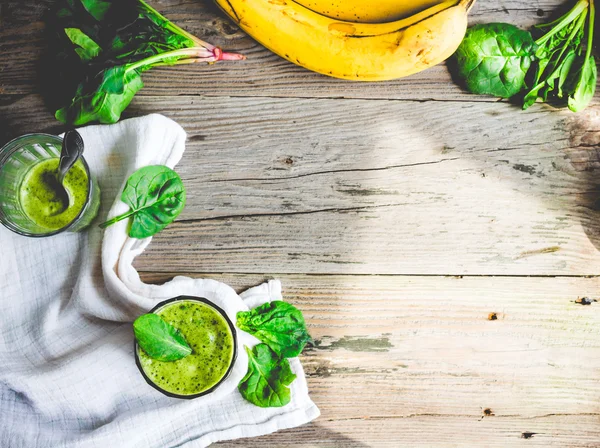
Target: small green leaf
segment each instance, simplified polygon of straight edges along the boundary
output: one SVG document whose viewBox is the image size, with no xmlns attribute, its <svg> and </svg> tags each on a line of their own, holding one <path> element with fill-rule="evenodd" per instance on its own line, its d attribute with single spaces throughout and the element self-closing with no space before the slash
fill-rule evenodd
<svg viewBox="0 0 600 448">
<path fill-rule="evenodd" d="M 560 69 L 558 81 L 557 97 L 562 98 L 565 94 L 565 87 L 568 81 L 571 69 L 576 59 L 576 52 L 572 49 L 566 56 L 564 61 Z"/>
<path fill-rule="evenodd" d="M 520 92 L 525 87 L 525 77 L 530 67 L 534 52 L 534 43 L 531 34 L 512 25 L 503 23 L 490 23 L 490 24 L 472 26 L 467 32 L 465 37 L 454 56 L 457 68 L 457 75 L 465 84 L 468 90 L 474 93 L 492 95 L 504 98 L 508 98 Z"/>
<path fill-rule="evenodd" d="M 280 356 L 287 358 L 298 356 L 310 339 L 302 313 L 297 308 L 290 304 L 282 301 L 274 301 L 262 305 L 248 312 L 238 312 L 236 324 L 240 329 L 253 335 L 261 341 L 265 343 Z"/>
<path fill-rule="evenodd" d="M 74 49 L 82 61 L 87 62 L 98 56 L 101 50 L 100 46 L 78 28 L 65 28 L 65 33 L 74 45 L 79 47 Z"/>
<path fill-rule="evenodd" d="M 248 401 L 260 407 L 282 407 L 289 403 L 291 399 L 291 393 L 289 386 L 296 378 L 287 359 L 281 359 L 265 344 L 260 343 L 251 350 L 247 347 L 245 347 L 249 360 L 248 371 L 246 375 L 238 385 L 238 389 L 243 397 Z"/>
<path fill-rule="evenodd" d="M 101 0 L 81 0 L 82 4 L 89 14 L 93 16 L 97 21 L 102 21 L 110 9 L 112 5 L 112 3 Z"/>
<path fill-rule="evenodd" d="M 144 86 L 138 70 L 126 70 L 121 66 L 116 66 L 105 70 L 99 73 L 92 82 L 85 81 L 80 84 L 71 103 L 56 112 L 55 116 L 61 122 L 77 126 L 93 122 L 108 124 L 116 123 L 119 119 L 123 110 L 129 105 L 135 94 Z"/>
<path fill-rule="evenodd" d="M 591 56 L 586 59 L 575 77 L 576 81 L 574 91 L 569 95 L 568 102 L 568 106 L 571 111 L 578 112 L 586 108 L 594 97 L 596 89 L 597 79 L 597 68 L 594 56 Z"/>
<path fill-rule="evenodd" d="M 163 361 L 175 361 L 184 358 L 193 351 L 179 331 L 156 314 L 151 313 L 142 315 L 135 320 L 133 324 L 135 337 L 139 345 L 151 358 Z"/>
<path fill-rule="evenodd" d="M 149 237 L 159 232 L 176 219 L 183 209 L 186 201 L 186 191 L 178 174 L 167 166 L 155 165 L 141 168 L 132 174 L 128 179 L 121 197 L 122 201 L 129 205 L 130 211 L 99 225 L 104 228 L 133 215 L 133 218 L 129 232 L 129 237 L 141 239 Z"/>
</svg>

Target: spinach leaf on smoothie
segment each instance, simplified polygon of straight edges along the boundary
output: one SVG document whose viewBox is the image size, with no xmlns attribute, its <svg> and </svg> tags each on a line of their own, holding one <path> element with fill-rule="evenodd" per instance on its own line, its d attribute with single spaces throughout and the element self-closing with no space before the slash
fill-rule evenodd
<svg viewBox="0 0 600 448">
<path fill-rule="evenodd" d="M 289 403 L 291 399 L 291 394 L 289 385 L 295 380 L 296 376 L 292 371 L 289 363 L 287 359 L 278 357 L 266 344 L 262 343 L 256 346 L 252 349 L 245 347 L 249 360 L 248 372 L 239 384 L 238 388 L 243 397 L 250 402 L 260 407 L 282 407 Z"/>
<path fill-rule="evenodd" d="M 139 317 L 134 321 L 133 326 L 135 337 L 139 345 L 151 358 L 162 361 L 175 361 L 184 358 L 193 351 L 181 333 L 174 327 L 155 314 L 149 313 Z"/>
<path fill-rule="evenodd" d="M 285 358 L 295 357 L 299 355 L 306 344 L 310 339 L 302 313 L 297 308 L 290 304 L 282 301 L 274 301 L 262 305 L 248 312 L 238 312 L 236 325 L 242 330 L 251 334 L 270 347 L 275 353 Z"/>
<path fill-rule="evenodd" d="M 153 165 L 141 168 L 132 174 L 127 181 L 120 199 L 130 207 L 129 211 L 100 224 L 100 228 L 105 228 L 122 220 L 133 217 L 129 231 L 129 237 L 142 239 L 152 236 L 161 231 L 169 224 L 174 221 L 184 208 L 186 200 L 186 191 L 178 174 L 170 168 L 160 165 Z"/>
</svg>

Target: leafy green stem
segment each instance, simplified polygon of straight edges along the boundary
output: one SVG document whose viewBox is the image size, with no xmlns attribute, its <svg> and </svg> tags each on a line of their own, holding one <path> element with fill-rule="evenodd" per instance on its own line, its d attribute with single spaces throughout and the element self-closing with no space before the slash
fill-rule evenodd
<svg viewBox="0 0 600 448">
<path fill-rule="evenodd" d="M 143 0 L 138 0 L 141 5 L 146 11 L 160 19 L 162 21 L 164 21 L 163 26 L 177 34 L 179 34 L 193 41 L 198 45 L 212 50 L 216 47 L 202 40 L 181 28 L 169 20 L 164 16 L 148 4 Z"/>
<path fill-rule="evenodd" d="M 573 40 L 581 31 L 585 26 L 587 15 L 587 10 L 584 10 L 577 19 L 576 23 L 568 37 L 557 59 L 559 61 L 561 61 L 564 54 Z"/>
<path fill-rule="evenodd" d="M 589 0 L 589 20 L 588 35 L 588 39 L 586 51 L 586 59 L 589 59 L 591 56 L 593 44 L 594 31 L 595 23 L 595 9 L 594 0 Z"/>
<path fill-rule="evenodd" d="M 540 46 L 547 42 L 549 39 L 571 23 L 587 8 L 589 4 L 589 0 L 579 0 L 571 10 L 562 17 L 548 25 L 554 25 L 550 31 L 535 41 L 536 45 Z"/>
<path fill-rule="evenodd" d="M 135 210 L 131 210 L 123 214 L 117 216 L 103 223 L 99 224 L 99 227 L 104 229 L 120 221 L 128 218 L 136 213 L 136 211 Z"/>
<path fill-rule="evenodd" d="M 184 63 L 201 62 L 211 63 L 221 60 L 244 60 L 245 56 L 238 54 L 223 52 L 220 48 L 216 47 L 210 49 L 203 47 L 194 47 L 190 48 L 178 49 L 155 55 L 127 65 L 126 71 L 128 72 L 145 67 L 152 67 L 164 65 L 175 65 Z M 189 59 L 190 61 L 183 62 L 179 61 L 171 63 L 164 63 L 165 60 L 174 58 Z"/>
</svg>

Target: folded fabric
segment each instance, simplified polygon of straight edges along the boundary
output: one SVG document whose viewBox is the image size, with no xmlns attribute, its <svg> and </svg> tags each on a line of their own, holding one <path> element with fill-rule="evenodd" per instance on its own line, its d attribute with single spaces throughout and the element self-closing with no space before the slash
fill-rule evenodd
<svg viewBox="0 0 600 448">
<path fill-rule="evenodd" d="M 275 280 L 253 288 L 239 295 L 230 287 L 218 281 L 178 277 L 163 285 L 144 285 L 132 263 L 151 241 L 130 239 L 126 233 L 127 222 L 122 221 L 103 231 L 94 223 L 90 229 L 78 234 L 65 233 L 49 238 L 37 239 L 22 237 L 0 227 L 0 305 L 0 448 L 64 447 L 135 447 L 206 446 L 216 441 L 256 436 L 306 423 L 319 416 L 319 410 L 309 398 L 305 377 L 299 359 L 290 360 L 297 378 L 292 384 L 292 402 L 283 408 L 259 408 L 244 400 L 237 390 L 237 384 L 247 371 L 247 356 L 242 346 L 257 343 L 253 336 L 240 332 L 238 356 L 230 376 L 214 393 L 192 400 L 182 400 L 165 396 L 147 384 L 135 365 L 131 322 L 164 299 L 182 295 L 203 296 L 217 304 L 235 321 L 235 313 L 272 300 L 281 300 L 281 284 Z M 100 184 L 102 201 L 99 220 L 126 211 L 128 207 L 118 199 L 128 176 L 142 166 L 160 164 L 175 167 L 184 152 L 186 134 L 175 122 L 160 115 L 151 115 L 108 126 L 92 126 L 80 130 L 86 146 L 84 156 Z"/>
</svg>

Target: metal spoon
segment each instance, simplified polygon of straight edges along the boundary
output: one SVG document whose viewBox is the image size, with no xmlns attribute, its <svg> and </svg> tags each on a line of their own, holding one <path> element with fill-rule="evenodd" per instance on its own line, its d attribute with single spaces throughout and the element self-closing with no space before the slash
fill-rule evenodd
<svg viewBox="0 0 600 448">
<path fill-rule="evenodd" d="M 80 134 L 75 130 L 70 130 L 65 135 L 63 139 L 60 157 L 58 170 L 55 178 L 49 179 L 56 194 L 57 199 L 62 203 L 62 208 L 53 214 L 60 214 L 69 207 L 70 201 L 70 197 L 63 184 L 64 179 L 67 173 L 81 156 L 84 150 L 84 143 Z"/>
</svg>

